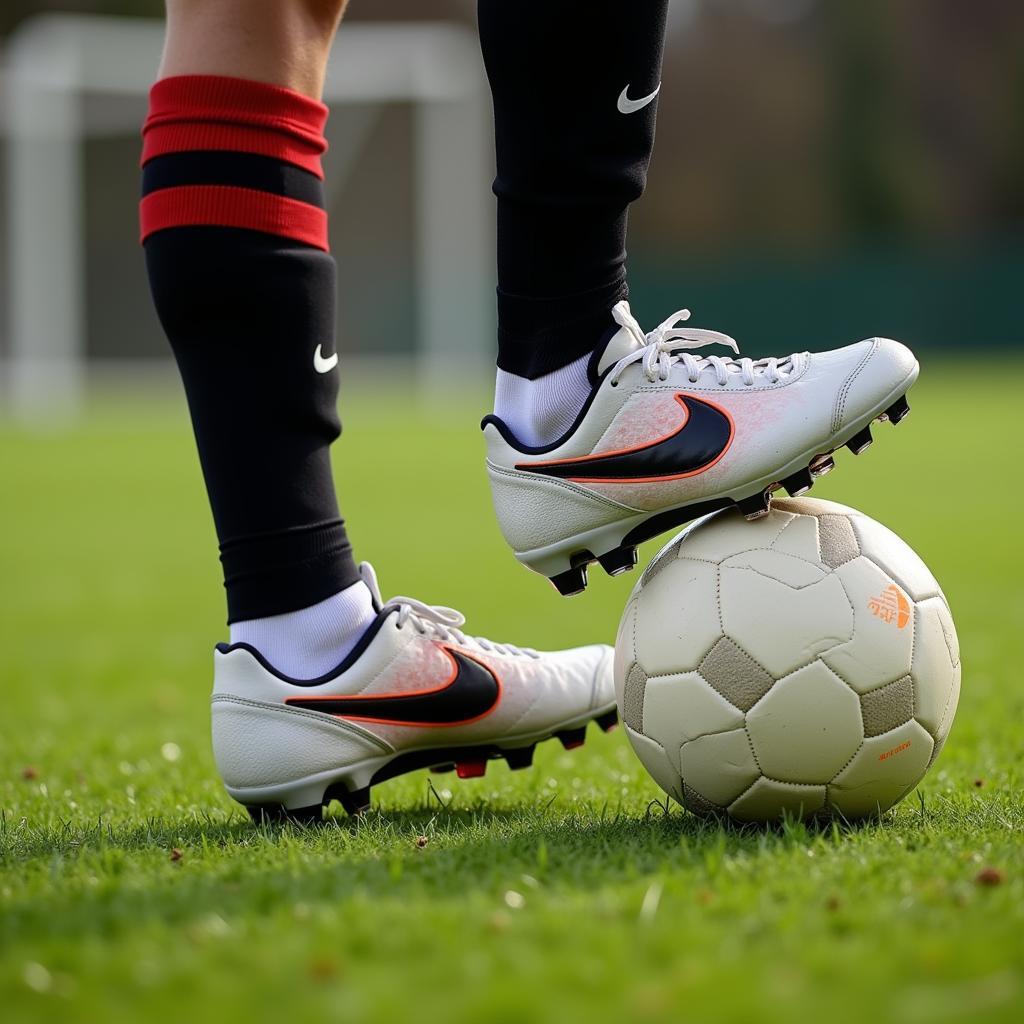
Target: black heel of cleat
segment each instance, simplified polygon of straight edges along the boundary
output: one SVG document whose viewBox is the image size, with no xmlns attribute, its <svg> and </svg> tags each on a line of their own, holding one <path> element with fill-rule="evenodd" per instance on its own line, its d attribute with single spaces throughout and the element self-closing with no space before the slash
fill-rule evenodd
<svg viewBox="0 0 1024 1024">
<path fill-rule="evenodd" d="M 636 566 L 638 558 L 636 548 L 632 546 L 620 546 L 598 557 L 598 562 L 608 575 L 613 577 L 631 570 Z"/>
<path fill-rule="evenodd" d="M 250 805 L 245 808 L 256 825 L 275 825 L 294 824 L 307 826 L 321 822 L 323 817 L 323 805 L 319 804 L 306 807 L 289 809 L 279 804 L 266 804 L 262 805 Z"/>
<path fill-rule="evenodd" d="M 885 411 L 885 415 L 892 424 L 897 424 L 903 420 L 909 413 L 910 409 L 906 396 L 904 395 L 899 398 Z"/>
<path fill-rule="evenodd" d="M 795 472 L 781 481 L 782 486 L 787 492 L 790 497 L 797 497 L 809 491 L 813 486 L 814 480 L 810 470 L 806 468 Z"/>
<path fill-rule="evenodd" d="M 855 455 L 859 455 L 871 445 L 873 440 L 869 425 L 858 431 L 847 443 L 847 448 Z"/>
<path fill-rule="evenodd" d="M 575 749 L 585 744 L 586 725 L 572 729 L 560 731 L 555 734 L 561 743 L 564 749 L 569 750 Z"/>
<path fill-rule="evenodd" d="M 835 468 L 835 463 L 830 455 L 823 455 L 818 457 L 810 464 L 809 468 L 811 475 L 816 478 L 825 475 L 830 472 Z"/>
<path fill-rule="evenodd" d="M 533 762 L 534 750 L 534 746 L 530 746 L 503 750 L 502 753 L 508 765 L 511 770 L 519 770 L 531 767 Z"/>
<path fill-rule="evenodd" d="M 453 763 L 440 764 L 429 767 L 429 772 L 436 774 L 442 774 L 452 772 L 455 768 L 455 764 Z"/>
<path fill-rule="evenodd" d="M 747 520 L 753 521 L 761 518 L 769 513 L 770 505 L 770 492 L 763 491 L 736 502 L 737 507 Z"/>
<path fill-rule="evenodd" d="M 595 722 L 602 731 L 607 733 L 614 729 L 618 723 L 618 715 L 616 710 L 613 709 L 595 718 Z"/>
</svg>

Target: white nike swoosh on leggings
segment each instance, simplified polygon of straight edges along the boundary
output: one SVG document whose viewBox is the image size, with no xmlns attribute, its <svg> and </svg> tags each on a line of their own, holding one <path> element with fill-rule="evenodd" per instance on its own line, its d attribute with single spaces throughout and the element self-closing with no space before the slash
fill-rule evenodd
<svg viewBox="0 0 1024 1024">
<path fill-rule="evenodd" d="M 314 368 L 319 374 L 324 374 L 332 370 L 338 363 L 339 356 L 336 352 L 325 358 L 322 353 L 322 349 L 319 344 L 314 352 L 313 361 Z"/>
<path fill-rule="evenodd" d="M 653 101 L 660 91 L 661 85 L 659 82 L 658 87 L 651 93 L 645 97 L 633 100 L 628 97 L 629 84 L 626 86 L 618 97 L 617 108 L 621 114 L 630 114 L 638 111 Z"/>
</svg>

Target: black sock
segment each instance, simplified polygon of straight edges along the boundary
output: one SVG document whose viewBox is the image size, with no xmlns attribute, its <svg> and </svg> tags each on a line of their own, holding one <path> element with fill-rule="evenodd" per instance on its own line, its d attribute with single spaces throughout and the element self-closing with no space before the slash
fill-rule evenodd
<svg viewBox="0 0 1024 1024">
<path fill-rule="evenodd" d="M 328 252 L 319 164 L 326 107 L 306 97 L 260 83 L 206 76 L 165 79 L 154 86 L 145 134 L 141 229 L 153 297 L 183 378 L 221 550 L 230 622 L 270 616 L 316 604 L 359 578 L 336 500 L 328 449 L 341 430 L 335 406 L 338 386 L 334 340 L 335 266 Z"/>
<path fill-rule="evenodd" d="M 494 103 L 497 167 L 494 191 L 498 198 L 498 367 L 531 379 L 561 368 L 589 351 L 612 324 L 609 309 L 628 294 L 624 270 L 627 205 L 642 194 L 654 139 L 656 98 L 641 106 L 638 102 L 659 89 L 667 0 L 478 0 L 480 38 Z"/>
</svg>

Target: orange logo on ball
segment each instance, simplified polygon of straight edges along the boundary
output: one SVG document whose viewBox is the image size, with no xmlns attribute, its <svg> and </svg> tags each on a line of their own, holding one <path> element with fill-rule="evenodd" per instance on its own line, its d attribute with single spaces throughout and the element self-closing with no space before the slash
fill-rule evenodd
<svg viewBox="0 0 1024 1024">
<path fill-rule="evenodd" d="M 910 605 L 905 595 L 895 584 L 891 584 L 877 597 L 869 599 L 868 607 L 871 612 L 888 624 L 895 624 L 899 629 L 903 629 L 910 620 Z"/>
</svg>

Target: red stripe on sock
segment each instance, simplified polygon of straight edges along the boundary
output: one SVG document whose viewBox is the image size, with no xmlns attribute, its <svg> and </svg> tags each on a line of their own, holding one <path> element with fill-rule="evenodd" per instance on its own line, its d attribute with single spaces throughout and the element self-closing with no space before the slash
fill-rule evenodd
<svg viewBox="0 0 1024 1024">
<path fill-rule="evenodd" d="M 168 153 L 201 150 L 232 150 L 258 154 L 289 162 L 323 178 L 320 157 L 327 147 L 323 135 L 329 111 L 323 103 L 293 91 L 264 83 L 219 76 L 178 76 L 160 80 L 151 87 L 149 113 L 144 125 L 142 163 Z"/>
<path fill-rule="evenodd" d="M 157 231 L 170 228 L 193 226 L 213 226 L 248 229 L 286 237 L 328 252 L 327 216 L 324 210 L 306 203 L 257 190 L 219 185 L 191 185 L 160 189 L 142 198 L 140 205 L 141 242 Z"/>
</svg>

